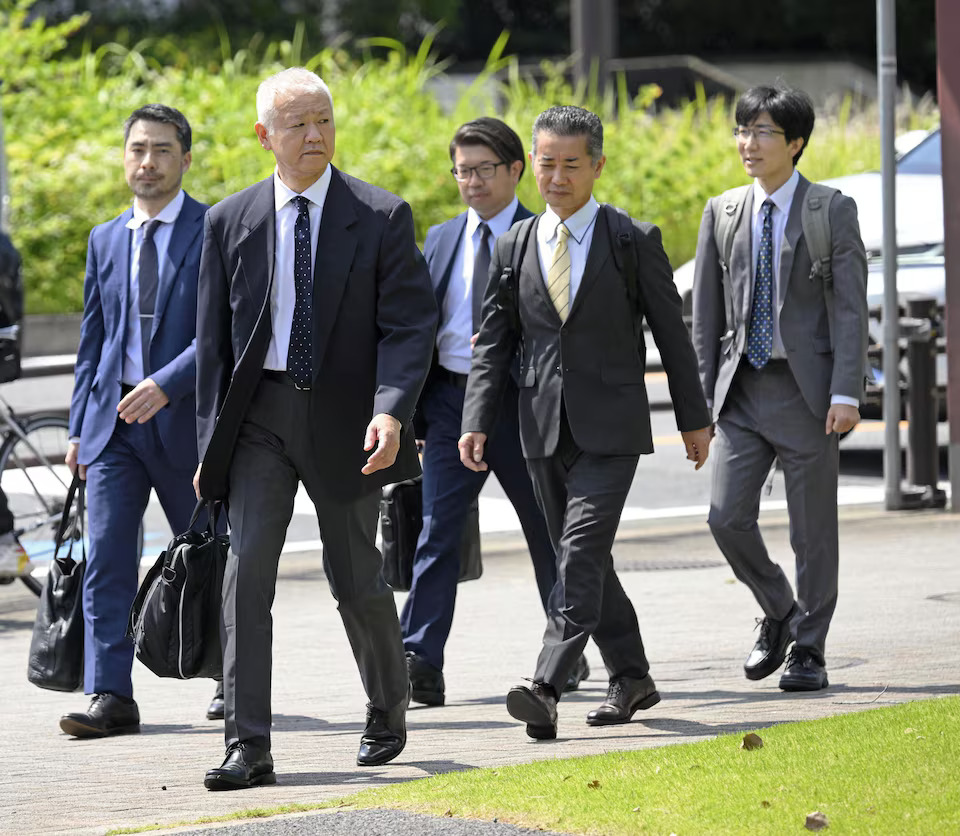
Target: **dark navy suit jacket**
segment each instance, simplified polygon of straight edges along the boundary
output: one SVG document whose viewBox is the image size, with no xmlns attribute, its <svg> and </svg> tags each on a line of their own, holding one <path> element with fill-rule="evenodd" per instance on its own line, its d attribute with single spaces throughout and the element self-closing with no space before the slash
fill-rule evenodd
<svg viewBox="0 0 960 836">
<path fill-rule="evenodd" d="M 84 293 L 84 309 L 70 412 L 70 436 L 80 438 L 78 462 L 88 466 L 100 455 L 115 430 L 127 333 L 127 311 L 129 306 L 131 231 L 125 225 L 132 216 L 131 208 L 116 218 L 95 227 L 89 237 Z M 161 267 L 150 346 L 151 377 L 171 401 L 153 417 L 167 456 L 179 467 L 196 466 L 195 339 L 198 271 L 206 206 L 187 195 L 173 228 L 166 259 Z"/>
</svg>

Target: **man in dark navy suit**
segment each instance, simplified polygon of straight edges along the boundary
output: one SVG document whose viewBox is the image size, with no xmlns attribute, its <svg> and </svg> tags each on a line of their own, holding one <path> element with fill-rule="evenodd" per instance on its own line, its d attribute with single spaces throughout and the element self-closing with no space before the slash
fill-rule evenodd
<svg viewBox="0 0 960 836">
<path fill-rule="evenodd" d="M 412 586 L 400 617 L 414 701 L 430 705 L 445 704 L 444 647 L 451 629 L 456 596 L 462 534 L 470 504 L 475 500 L 489 474 L 471 472 L 461 465 L 457 448 L 466 382 L 471 363 L 472 341 L 479 330 L 480 306 L 487 284 L 494 241 L 516 222 L 531 215 L 514 194 L 525 167 L 523 144 L 517 134 L 500 119 L 481 117 L 460 126 L 450 143 L 451 170 L 468 211 L 428 231 L 424 251 L 440 310 L 434 364 L 418 410 L 423 452 L 423 526 L 415 554 Z M 516 510 L 529 547 L 541 601 L 545 611 L 557 574 L 555 553 L 527 471 L 520 444 L 515 380 L 507 384 L 493 440 L 488 450 L 489 464 Z M 575 689 L 590 672 L 582 655 L 567 687 Z"/>
<path fill-rule="evenodd" d="M 159 103 L 135 109 L 124 125 L 124 171 L 134 198 L 132 209 L 93 229 L 89 239 L 84 290 L 84 310 L 70 413 L 70 444 L 65 462 L 86 479 L 90 538 L 83 592 L 85 627 L 85 692 L 94 695 L 88 711 L 64 715 L 59 724 L 65 733 L 84 738 L 140 732 L 139 710 L 133 699 L 131 673 L 134 650 L 125 628 L 138 583 L 138 528 L 153 488 L 175 533 L 186 531 L 196 501 L 190 484 L 196 467 L 195 342 L 198 273 L 205 207 L 182 191 L 182 178 L 191 165 L 191 128 L 181 112 Z"/>
</svg>

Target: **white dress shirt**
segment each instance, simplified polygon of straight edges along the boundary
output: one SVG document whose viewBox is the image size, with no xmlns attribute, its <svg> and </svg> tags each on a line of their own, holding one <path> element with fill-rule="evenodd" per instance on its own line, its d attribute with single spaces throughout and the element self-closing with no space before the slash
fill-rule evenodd
<svg viewBox="0 0 960 836">
<path fill-rule="evenodd" d="M 775 301 L 775 312 L 779 310 L 781 255 L 787 221 L 799 181 L 799 172 L 795 169 L 783 185 L 770 195 L 766 194 L 758 180 L 754 181 L 753 192 L 752 227 L 752 251 L 751 274 L 755 283 L 763 223 L 762 203 L 768 199 L 775 205 L 772 213 L 773 275 L 772 297 Z M 773 316 L 773 339 L 772 358 L 784 359 L 786 354 L 781 335 L 778 315 Z M 859 405 L 858 399 L 840 395 L 831 395 L 831 404 Z"/>
<path fill-rule="evenodd" d="M 134 200 L 133 215 L 125 226 L 132 230 L 130 257 L 130 289 L 126 314 L 127 322 L 123 368 L 121 377 L 124 384 L 134 386 L 141 382 L 145 377 L 143 365 L 140 312 L 139 273 L 140 251 L 144 235 L 144 224 L 150 220 L 160 221 L 160 226 L 156 229 L 153 239 L 156 246 L 158 259 L 158 276 L 163 276 L 167 265 L 168 251 L 174 224 L 184 203 L 185 197 L 182 189 L 154 218 L 150 218 Z"/>
<path fill-rule="evenodd" d="M 451 271 L 451 277 L 442 303 L 441 320 L 437 336 L 438 359 L 441 366 L 457 374 L 468 374 L 470 370 L 472 349 L 470 343 L 473 332 L 473 271 L 476 254 L 481 238 L 479 226 L 483 220 L 472 207 L 467 210 L 466 226 Z M 496 239 L 510 228 L 518 205 L 518 200 L 515 196 L 509 205 L 486 222 L 490 230 L 489 244 L 491 256 Z"/>
<path fill-rule="evenodd" d="M 324 204 L 331 178 L 331 168 L 329 164 L 319 179 L 301 193 L 295 192 L 283 183 L 277 171 L 274 175 L 275 210 L 275 243 L 274 276 L 271 293 L 271 313 L 272 333 L 262 368 L 286 372 L 291 329 L 296 297 L 294 270 L 295 243 L 294 236 L 295 225 L 299 212 L 293 200 L 300 193 L 310 201 L 308 209 L 310 223 L 311 249 L 311 282 L 314 275 L 319 231 Z"/>
<path fill-rule="evenodd" d="M 572 307 L 582 279 L 586 261 L 592 241 L 599 204 L 592 195 L 587 203 L 575 212 L 563 222 L 569 232 L 568 249 L 571 264 L 570 283 L 570 307 Z M 546 282 L 549 269 L 557 243 L 557 230 L 561 220 L 549 206 L 540 219 L 537 230 L 538 253 L 544 282 Z"/>
</svg>

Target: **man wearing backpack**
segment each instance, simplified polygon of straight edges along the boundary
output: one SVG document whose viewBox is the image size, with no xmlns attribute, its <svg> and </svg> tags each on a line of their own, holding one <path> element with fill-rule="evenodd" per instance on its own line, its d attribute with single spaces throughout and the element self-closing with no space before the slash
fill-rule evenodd
<svg viewBox="0 0 960 836">
<path fill-rule="evenodd" d="M 460 464 L 457 448 L 464 394 L 472 351 L 472 339 L 479 329 L 481 301 L 488 282 L 490 259 L 496 238 L 531 213 L 514 194 L 525 167 L 523 143 L 513 129 L 497 118 L 481 117 L 459 126 L 450 143 L 451 170 L 468 211 L 428 230 L 424 250 L 440 312 L 435 359 L 417 409 L 423 446 L 423 524 L 414 559 L 412 583 L 400 619 L 414 701 L 428 705 L 445 704 L 444 649 L 453 621 L 462 536 L 470 502 L 475 501 L 489 473 L 471 473 Z M 545 611 L 556 579 L 556 556 L 520 448 L 516 384 L 513 377 L 507 382 L 494 440 L 488 450 L 490 466 L 516 511 L 530 553 L 539 594 Z M 590 671 L 582 656 L 564 689 L 575 690 Z"/>
<path fill-rule="evenodd" d="M 532 684 L 514 687 L 507 696 L 507 710 L 535 740 L 557 737 L 557 701 L 591 635 L 600 650 L 610 680 L 606 702 L 586 715 L 588 725 L 621 724 L 660 701 L 643 647 L 636 614 L 614 571 L 611 548 L 640 455 L 653 452 L 649 405 L 644 384 L 645 350 L 641 323 L 645 317 L 660 350 L 687 456 L 699 469 L 706 460 L 711 437 L 710 418 L 697 377 L 696 360 L 681 314 L 681 304 L 657 227 L 633 221 L 612 207 L 599 205 L 591 192 L 605 165 L 602 124 L 595 114 L 575 106 L 556 106 L 542 113 L 534 123 L 531 161 L 538 188 L 548 207 L 544 213 L 515 225 L 497 241 L 464 403 L 460 457 L 468 469 L 483 472 L 486 440 L 493 427 L 517 348 L 521 349 L 519 409 L 521 444 L 558 558 L 558 579 L 551 595 L 547 627 Z"/>
<path fill-rule="evenodd" d="M 824 644 L 837 599 L 838 555 L 838 438 L 859 422 L 858 404 L 863 390 L 867 341 L 866 260 L 854 200 L 805 180 L 795 168 L 814 127 L 814 109 L 805 93 L 783 87 L 756 87 L 743 94 L 737 103 L 734 133 L 743 166 L 755 183 L 708 200 L 699 232 L 693 293 L 693 335 L 704 393 L 713 410 L 716 435 L 709 525 L 718 544 L 739 579 L 749 587 L 764 612 L 757 641 L 743 666 L 748 679 L 760 680 L 782 667 L 791 640 L 795 643 L 778 686 L 786 691 L 812 691 L 828 687 Z M 759 494 L 776 457 L 783 468 L 797 576 L 797 599 L 783 571 L 770 558 L 758 527 Z"/>
</svg>

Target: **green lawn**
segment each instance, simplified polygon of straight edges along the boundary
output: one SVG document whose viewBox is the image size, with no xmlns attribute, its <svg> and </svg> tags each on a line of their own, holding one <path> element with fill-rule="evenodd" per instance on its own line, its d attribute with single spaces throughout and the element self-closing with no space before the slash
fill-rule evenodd
<svg viewBox="0 0 960 836">
<path fill-rule="evenodd" d="M 768 834 L 803 833 L 807 814 L 818 810 L 826 815 L 831 834 L 960 834 L 960 698 L 942 698 L 759 730 L 763 748 L 741 749 L 742 735 L 727 735 L 706 742 L 564 760 L 548 760 L 526 765 L 446 774 L 350 796 L 331 805 L 343 807 L 391 807 L 437 814 L 505 821 L 528 827 L 588 834 Z"/>
</svg>

